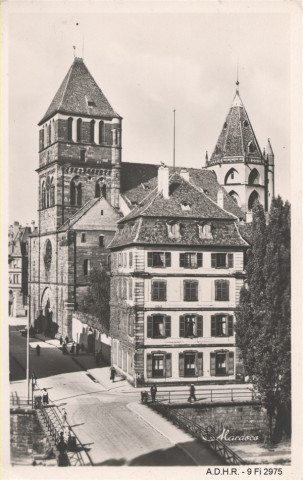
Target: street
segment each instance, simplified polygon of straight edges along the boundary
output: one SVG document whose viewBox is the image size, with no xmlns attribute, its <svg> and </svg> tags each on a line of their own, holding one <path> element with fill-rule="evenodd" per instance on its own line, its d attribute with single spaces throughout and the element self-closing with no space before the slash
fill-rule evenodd
<svg viewBox="0 0 303 480">
<path fill-rule="evenodd" d="M 46 388 L 50 398 L 59 408 L 66 408 L 68 422 L 73 428 L 78 437 L 89 449 L 89 454 L 94 465 L 168 466 L 219 465 L 223 462 L 202 444 L 172 425 L 165 427 L 169 434 L 153 427 L 153 416 L 158 415 L 145 406 L 146 420 L 136 411 L 141 395 L 123 379 L 118 377 L 113 384 L 109 379 L 109 366 L 95 368 L 93 357 L 86 354 L 77 356 L 63 355 L 55 341 L 45 342 L 30 338 L 30 373 L 35 373 L 39 388 Z M 10 357 L 11 391 L 16 391 L 19 396 L 27 397 L 27 388 L 25 380 L 26 358 L 26 339 L 15 326 L 10 328 Z M 35 348 L 38 343 L 42 349 L 38 357 Z M 182 442 L 173 440 L 181 437 Z M 194 459 L 191 452 L 195 453 Z M 86 373 L 89 368 L 90 374 Z"/>
</svg>

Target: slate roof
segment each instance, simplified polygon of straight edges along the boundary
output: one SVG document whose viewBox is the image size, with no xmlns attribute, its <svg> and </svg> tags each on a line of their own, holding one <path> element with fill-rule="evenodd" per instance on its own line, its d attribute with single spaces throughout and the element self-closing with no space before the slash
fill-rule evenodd
<svg viewBox="0 0 303 480">
<path fill-rule="evenodd" d="M 63 81 L 45 114 L 39 123 L 40 125 L 56 113 L 62 113 L 76 115 L 95 117 L 99 117 L 120 118 L 111 106 L 87 68 L 82 58 L 76 57 Z M 94 106 L 88 106 L 88 101 L 93 102 Z"/>
<path fill-rule="evenodd" d="M 108 248 L 116 248 L 135 243 L 141 244 L 186 246 L 199 246 L 242 247 L 248 247 L 247 243 L 240 234 L 235 221 L 217 220 L 210 221 L 211 225 L 212 238 L 204 239 L 199 238 L 198 230 L 198 222 L 191 219 L 182 219 L 180 222 L 180 236 L 178 239 L 169 237 L 166 219 L 162 218 L 150 218 L 142 217 L 126 223 L 119 226 L 114 238 Z"/>
<path fill-rule="evenodd" d="M 207 161 L 207 165 L 210 165 L 214 163 L 228 161 L 228 157 L 251 157 L 259 159 L 263 159 L 261 151 L 251 124 L 247 113 L 239 94 L 238 90 L 237 90 L 233 101 L 223 126 L 211 158 Z M 249 145 L 251 141 L 255 148 L 255 152 L 249 152 Z"/>
<path fill-rule="evenodd" d="M 123 162 L 121 166 L 121 193 L 126 202 L 131 209 L 142 203 L 147 196 L 150 195 L 153 190 L 157 188 L 157 178 L 159 165 L 151 164 L 143 164 Z M 223 201 L 224 209 L 239 218 L 245 218 L 245 213 L 240 209 L 236 203 L 218 183 L 214 171 L 203 169 L 187 168 L 190 183 L 203 191 L 208 198 L 214 202 L 217 202 L 217 195 L 220 187 L 224 196 Z M 177 167 L 175 170 L 176 173 L 180 174 L 182 167 Z M 169 167 L 171 175 L 174 171 L 172 167 Z"/>
</svg>

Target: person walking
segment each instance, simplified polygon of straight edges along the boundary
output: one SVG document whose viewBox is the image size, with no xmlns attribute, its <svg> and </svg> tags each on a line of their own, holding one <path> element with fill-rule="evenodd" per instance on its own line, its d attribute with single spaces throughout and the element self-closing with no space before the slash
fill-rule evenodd
<svg viewBox="0 0 303 480">
<path fill-rule="evenodd" d="M 62 346 L 63 342 L 63 339 L 61 335 L 59 341 L 60 342 L 60 346 Z"/>
<path fill-rule="evenodd" d="M 44 387 L 43 392 L 43 396 L 42 398 L 44 407 L 45 406 L 47 406 L 49 402 L 48 394 L 46 389 Z"/>
<path fill-rule="evenodd" d="M 77 343 L 76 346 L 76 355 L 79 355 L 80 347 L 79 343 Z"/>
<path fill-rule="evenodd" d="M 150 392 L 151 390 L 151 398 L 153 403 L 155 402 L 156 398 L 157 388 L 155 384 L 154 383 L 151 387 Z"/>
<path fill-rule="evenodd" d="M 63 425 L 66 425 L 67 423 L 67 413 L 65 409 L 63 407 L 62 414 L 62 419 Z"/>
<path fill-rule="evenodd" d="M 63 355 L 69 354 L 68 353 L 68 351 L 65 343 L 63 343 L 62 347 L 62 351 Z"/>
<path fill-rule="evenodd" d="M 188 399 L 188 402 L 191 402 L 191 400 L 195 401 L 197 400 L 195 394 L 195 388 L 194 384 L 191 384 L 190 387 L 190 395 Z"/>
<path fill-rule="evenodd" d="M 110 369 L 110 381 L 111 379 L 113 383 L 114 382 L 116 374 L 116 370 L 115 367 L 112 366 Z"/>
<path fill-rule="evenodd" d="M 75 344 L 73 343 L 71 347 L 70 352 L 72 354 L 74 354 L 75 350 Z"/>
<path fill-rule="evenodd" d="M 65 338 L 66 346 L 69 342 L 69 339 L 67 335 Z"/>
<path fill-rule="evenodd" d="M 39 344 L 37 344 L 36 348 L 36 352 L 37 356 L 40 356 L 40 352 L 41 348 Z"/>
</svg>

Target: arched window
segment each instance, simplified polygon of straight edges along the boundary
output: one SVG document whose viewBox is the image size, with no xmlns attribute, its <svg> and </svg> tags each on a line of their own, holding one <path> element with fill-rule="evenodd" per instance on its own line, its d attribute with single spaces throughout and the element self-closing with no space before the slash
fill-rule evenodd
<svg viewBox="0 0 303 480">
<path fill-rule="evenodd" d="M 105 199 L 106 198 L 107 190 L 106 192 L 107 188 L 105 184 L 103 184 L 102 187 L 101 192 L 102 190 L 102 195 Z"/>
<path fill-rule="evenodd" d="M 238 192 L 236 192 L 233 190 L 229 192 L 229 196 L 238 204 L 239 197 L 237 193 Z"/>
<path fill-rule="evenodd" d="M 51 142 L 51 122 L 48 127 L 48 143 L 50 146 Z"/>
<path fill-rule="evenodd" d="M 76 205 L 76 186 L 74 180 L 72 180 L 70 186 L 70 204 L 72 205 Z"/>
<path fill-rule="evenodd" d="M 95 139 L 94 140 L 95 132 L 95 120 L 92 120 L 90 123 L 90 143 L 94 143 Z"/>
<path fill-rule="evenodd" d="M 52 177 L 50 184 L 50 206 L 54 206 L 55 204 L 55 187 L 54 182 Z"/>
<path fill-rule="evenodd" d="M 80 182 L 77 186 L 77 203 L 76 201 L 77 206 L 81 206 L 82 204 L 82 185 Z"/>
<path fill-rule="evenodd" d="M 233 183 L 237 183 L 236 178 L 237 180 L 238 171 L 236 169 L 232 168 L 227 172 L 227 173 L 225 177 L 225 182 L 224 180 L 225 185 Z"/>
<path fill-rule="evenodd" d="M 251 172 L 249 176 L 248 183 L 250 185 L 259 184 L 260 176 L 258 171 L 255 167 Z"/>
<path fill-rule="evenodd" d="M 46 190 L 45 181 L 43 181 L 42 186 L 42 209 L 45 209 L 46 207 Z"/>
<path fill-rule="evenodd" d="M 81 142 L 82 140 L 82 121 L 83 120 L 79 119 L 77 121 L 77 142 Z"/>
<path fill-rule="evenodd" d="M 259 194 L 254 190 L 251 194 L 248 201 L 248 210 L 251 211 L 255 202 L 259 200 Z"/>
<path fill-rule="evenodd" d="M 253 141 L 250 141 L 248 145 L 248 152 L 250 153 L 254 153 L 256 149 L 255 145 Z"/>
<path fill-rule="evenodd" d="M 104 143 L 104 123 L 105 122 L 101 121 L 99 123 L 99 144 L 100 144 Z"/>
<path fill-rule="evenodd" d="M 72 141 L 73 139 L 73 118 L 71 117 L 69 117 L 67 121 L 67 137 L 68 141 Z"/>
<path fill-rule="evenodd" d="M 95 188 L 95 198 L 99 198 L 101 195 L 101 190 L 100 181 L 99 179 L 96 183 Z"/>
</svg>

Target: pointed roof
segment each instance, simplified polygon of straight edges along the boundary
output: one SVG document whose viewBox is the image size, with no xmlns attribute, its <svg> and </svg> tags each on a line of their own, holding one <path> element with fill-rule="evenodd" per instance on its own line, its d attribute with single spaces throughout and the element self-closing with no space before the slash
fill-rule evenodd
<svg viewBox="0 0 303 480">
<path fill-rule="evenodd" d="M 217 142 L 213 153 L 210 159 L 206 164 L 211 165 L 219 162 L 222 163 L 227 162 L 236 157 L 260 159 L 263 159 L 261 151 L 247 113 L 237 88 L 235 95 Z"/>
<path fill-rule="evenodd" d="M 87 68 L 82 58 L 76 57 L 63 81 L 45 114 L 39 123 L 39 126 L 57 112 L 74 115 L 102 117 L 119 118 L 119 116 L 113 109 Z"/>
<path fill-rule="evenodd" d="M 265 154 L 269 156 L 270 157 L 274 157 L 274 154 L 271 144 L 269 137 L 268 140 L 267 144 L 265 148 Z"/>
</svg>

